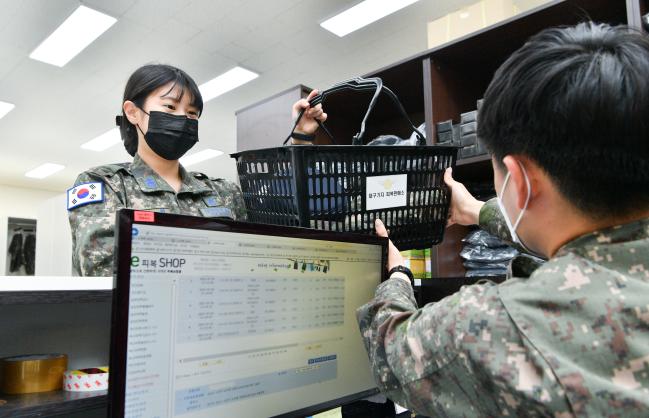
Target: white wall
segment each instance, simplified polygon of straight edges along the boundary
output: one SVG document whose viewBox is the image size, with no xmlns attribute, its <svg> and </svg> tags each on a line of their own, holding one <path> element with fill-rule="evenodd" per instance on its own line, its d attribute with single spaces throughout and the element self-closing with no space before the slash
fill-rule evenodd
<svg viewBox="0 0 649 418">
<path fill-rule="evenodd" d="M 40 203 L 38 208 L 37 215 L 38 222 L 37 226 L 35 276 L 72 276 L 72 265 L 71 261 L 72 247 L 72 241 L 67 208 L 67 197 L 65 193 L 50 198 Z"/>
<path fill-rule="evenodd" d="M 48 199 L 50 199 L 60 193 L 33 189 L 19 188 L 10 186 L 0 185 L 0 272 L 5 272 L 7 247 L 7 223 L 9 217 L 37 219 L 37 247 L 39 239 L 39 230 L 42 226 L 41 221 L 38 217 L 40 209 Z M 36 255 L 38 261 L 38 248 Z M 67 275 L 71 274 L 68 271 Z"/>
</svg>

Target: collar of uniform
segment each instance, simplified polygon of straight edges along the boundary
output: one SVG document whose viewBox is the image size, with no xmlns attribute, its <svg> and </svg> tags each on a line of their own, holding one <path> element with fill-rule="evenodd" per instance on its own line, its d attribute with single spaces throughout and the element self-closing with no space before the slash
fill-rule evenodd
<svg viewBox="0 0 649 418">
<path fill-rule="evenodd" d="M 166 191 L 176 193 L 169 184 L 141 159 L 139 155 L 136 154 L 131 165 L 130 164 L 129 170 L 137 182 L 143 192 L 153 192 Z"/>
<path fill-rule="evenodd" d="M 180 173 L 182 184 L 179 193 L 203 193 L 213 191 L 204 183 L 199 180 L 191 173 L 186 170 L 181 163 L 180 168 Z"/>
<path fill-rule="evenodd" d="M 564 255 L 576 249 L 587 247 L 611 244 L 615 244 L 645 239 L 649 239 L 649 218 L 615 226 L 583 235 L 569 242 L 561 247 L 554 256 L 559 256 Z"/>
<path fill-rule="evenodd" d="M 138 154 L 136 154 L 130 167 L 130 173 L 134 176 L 142 191 L 147 192 L 153 192 L 166 191 L 175 193 L 172 187 L 150 167 L 146 163 Z M 179 165 L 179 172 L 181 179 L 181 187 L 178 193 L 202 193 L 212 191 L 207 185 L 197 179 L 181 165 Z"/>
<path fill-rule="evenodd" d="M 508 266 L 508 271 L 507 277 L 528 278 L 534 273 L 534 271 L 544 264 L 545 261 L 539 258 L 525 253 L 521 253 L 512 259 Z"/>
</svg>

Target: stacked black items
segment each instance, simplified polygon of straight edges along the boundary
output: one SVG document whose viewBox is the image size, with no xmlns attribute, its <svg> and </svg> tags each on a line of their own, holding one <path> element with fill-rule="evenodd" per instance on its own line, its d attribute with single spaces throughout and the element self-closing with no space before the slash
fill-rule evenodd
<svg viewBox="0 0 649 418">
<path fill-rule="evenodd" d="M 477 125 L 478 113 L 484 99 L 477 100 L 477 110 L 475 110 L 461 114 L 459 124 L 453 124 L 452 120 L 437 123 L 436 129 L 437 137 L 438 144 L 457 145 L 462 147 L 459 152 L 458 158 L 466 158 L 484 154 L 487 152 L 477 135 Z"/>
<path fill-rule="evenodd" d="M 460 145 L 463 147 L 460 151 L 460 158 L 465 158 L 474 156 L 479 154 L 478 150 L 477 129 L 477 110 L 472 111 L 461 114 L 460 131 Z"/>
<path fill-rule="evenodd" d="M 453 143 L 453 124 L 451 120 L 446 121 L 437 123 L 437 127 L 436 131 L 437 135 L 437 143 L 442 144 L 449 145 Z"/>
<path fill-rule="evenodd" d="M 460 253 L 460 257 L 464 260 L 464 266 L 466 270 L 466 277 L 487 277 L 502 276 L 506 274 L 508 266 L 511 260 L 519 254 L 517 250 L 509 246 L 496 237 L 483 230 L 477 230 L 470 233 L 463 239 L 464 247 Z"/>
</svg>

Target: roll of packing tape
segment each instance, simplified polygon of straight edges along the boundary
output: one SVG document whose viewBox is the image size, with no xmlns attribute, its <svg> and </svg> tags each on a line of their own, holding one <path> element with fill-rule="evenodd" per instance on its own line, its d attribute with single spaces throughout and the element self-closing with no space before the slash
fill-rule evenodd
<svg viewBox="0 0 649 418">
<path fill-rule="evenodd" d="M 67 368 L 68 359 L 66 354 L 34 354 L 9 357 L 0 359 L 0 391 L 6 394 L 21 394 L 52 391 L 61 389 L 63 373 Z"/>
<path fill-rule="evenodd" d="M 101 390 L 108 390 L 108 367 L 100 367 L 98 368 L 90 368 L 70 371 L 66 371 L 63 378 L 63 388 L 65 391 L 76 392 L 85 392 Z"/>
</svg>

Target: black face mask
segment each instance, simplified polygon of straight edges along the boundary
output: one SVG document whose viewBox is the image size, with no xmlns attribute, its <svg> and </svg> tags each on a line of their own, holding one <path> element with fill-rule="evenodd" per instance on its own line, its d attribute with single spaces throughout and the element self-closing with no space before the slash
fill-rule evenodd
<svg viewBox="0 0 649 418">
<path fill-rule="evenodd" d="M 138 127 L 143 134 L 146 142 L 155 153 L 166 160 L 176 160 L 181 157 L 198 142 L 198 120 L 188 118 L 182 115 L 175 115 L 159 111 L 150 111 L 149 116 L 148 130 L 146 134 Z"/>
</svg>

